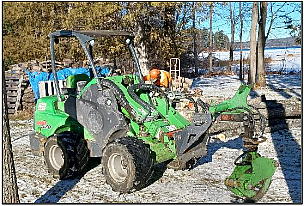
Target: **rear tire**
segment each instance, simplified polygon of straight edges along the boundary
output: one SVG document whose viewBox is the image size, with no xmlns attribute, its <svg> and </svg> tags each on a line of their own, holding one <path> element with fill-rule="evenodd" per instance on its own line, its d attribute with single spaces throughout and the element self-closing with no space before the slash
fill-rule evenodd
<svg viewBox="0 0 304 206">
<path fill-rule="evenodd" d="M 45 144 L 44 153 L 45 162 L 47 166 L 49 172 L 56 178 L 63 179 L 67 179 L 74 178 L 80 175 L 83 170 L 87 164 L 89 157 L 89 152 L 86 145 L 84 140 L 78 135 L 73 133 L 67 132 L 63 132 L 65 133 L 57 134 L 54 136 L 49 138 Z"/>
<path fill-rule="evenodd" d="M 154 159 L 150 149 L 148 145 L 144 144 L 143 141 L 139 140 L 135 138 L 128 137 L 118 139 L 114 142 L 108 144 L 105 148 L 103 152 L 102 160 L 103 172 L 107 183 L 112 187 L 113 191 L 124 193 L 132 192 L 143 188 L 151 176 L 152 171 L 152 167 L 154 163 Z"/>
</svg>

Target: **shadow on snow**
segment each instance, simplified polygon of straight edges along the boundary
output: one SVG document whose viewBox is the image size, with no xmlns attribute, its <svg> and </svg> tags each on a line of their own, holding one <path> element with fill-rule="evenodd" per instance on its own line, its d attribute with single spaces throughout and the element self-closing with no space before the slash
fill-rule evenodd
<svg viewBox="0 0 304 206">
<path fill-rule="evenodd" d="M 35 201 L 34 203 L 56 203 L 70 190 L 80 181 L 84 174 L 94 168 L 100 164 L 100 158 L 90 158 L 90 159 L 85 171 L 78 178 L 74 179 L 60 180 L 51 188 L 44 194 Z"/>
<path fill-rule="evenodd" d="M 266 96 L 262 96 L 262 101 L 266 102 L 266 109 L 271 113 L 270 106 L 270 101 L 273 105 L 274 102 L 277 106 L 277 109 L 283 110 L 283 118 L 281 119 L 283 126 L 287 129 L 276 131 L 274 127 L 275 125 L 269 119 L 268 126 L 269 126 L 273 144 L 276 152 L 278 160 L 288 187 L 290 197 L 294 203 L 299 203 L 303 201 L 302 199 L 301 174 L 302 176 L 301 169 L 301 156 L 302 150 L 300 145 L 296 142 L 295 138 L 290 131 L 286 119 L 284 118 L 285 114 L 285 109 L 283 105 L 275 100 L 267 101 L 265 97 Z M 268 82 L 268 86 L 276 92 L 284 97 L 289 98 L 293 96 L 282 90 L 277 90 L 275 86 L 271 85 L 272 81 L 270 81 L 270 85 Z M 258 96 L 256 92 L 253 91 L 249 94 L 252 96 Z M 280 82 L 279 86 L 282 86 L 283 82 Z"/>
</svg>

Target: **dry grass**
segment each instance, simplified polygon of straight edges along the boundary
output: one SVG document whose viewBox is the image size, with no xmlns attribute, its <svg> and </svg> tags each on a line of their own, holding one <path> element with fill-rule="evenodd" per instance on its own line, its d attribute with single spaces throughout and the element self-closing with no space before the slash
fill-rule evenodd
<svg viewBox="0 0 304 206">
<path fill-rule="evenodd" d="M 238 64 L 241 62 L 238 60 L 234 60 L 231 62 L 230 60 L 226 60 L 224 61 L 219 61 L 219 66 L 221 67 L 225 66 L 229 66 L 231 64 L 229 63 L 234 64 Z M 264 58 L 265 63 L 271 63 L 273 60 L 272 61 L 271 57 L 266 57 L 268 58 Z M 250 63 L 250 59 L 248 58 L 244 59 L 243 60 L 243 64 L 248 64 Z"/>
<path fill-rule="evenodd" d="M 264 58 L 266 64 L 267 63 L 271 63 L 272 61 L 271 57 L 266 57 L 268 58 Z"/>
<path fill-rule="evenodd" d="M 222 75 L 225 76 L 234 75 L 233 71 L 225 70 L 221 71 L 208 72 L 208 73 L 202 76 L 206 77 L 209 77 Z"/>
</svg>

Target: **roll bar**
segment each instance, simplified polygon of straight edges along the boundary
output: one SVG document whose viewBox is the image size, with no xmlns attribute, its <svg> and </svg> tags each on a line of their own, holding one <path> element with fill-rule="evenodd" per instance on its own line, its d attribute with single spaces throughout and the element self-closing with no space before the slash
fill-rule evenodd
<svg viewBox="0 0 304 206">
<path fill-rule="evenodd" d="M 54 46 L 55 40 L 61 37 L 75 37 L 79 40 L 82 47 L 88 59 L 95 77 L 97 79 L 98 87 L 101 88 L 101 85 L 99 81 L 91 50 L 87 48 L 87 45 L 93 46 L 94 39 L 106 36 L 110 37 L 111 36 L 124 36 L 127 38 L 126 42 L 131 53 L 134 59 L 137 72 L 141 80 L 143 80 L 143 76 L 141 72 L 139 61 L 133 44 L 134 35 L 130 32 L 115 30 L 94 30 L 88 31 L 82 30 L 84 31 L 64 30 L 59 30 L 49 34 L 50 40 L 51 63 L 52 68 L 52 72 L 54 76 L 55 84 L 55 88 L 57 95 L 59 101 L 62 101 L 58 80 L 55 67 L 55 55 Z"/>
</svg>

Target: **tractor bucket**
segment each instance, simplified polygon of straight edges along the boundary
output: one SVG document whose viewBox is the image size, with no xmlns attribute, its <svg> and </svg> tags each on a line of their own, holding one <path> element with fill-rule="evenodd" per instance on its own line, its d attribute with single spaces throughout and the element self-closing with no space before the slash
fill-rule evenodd
<svg viewBox="0 0 304 206">
<path fill-rule="evenodd" d="M 180 156 L 186 152 L 189 149 L 204 135 L 211 125 L 212 121 L 212 118 L 210 113 L 206 113 L 208 114 L 197 114 L 194 116 L 192 124 L 191 124 L 181 131 L 177 132 L 174 137 L 176 144 L 177 155 Z"/>
</svg>

